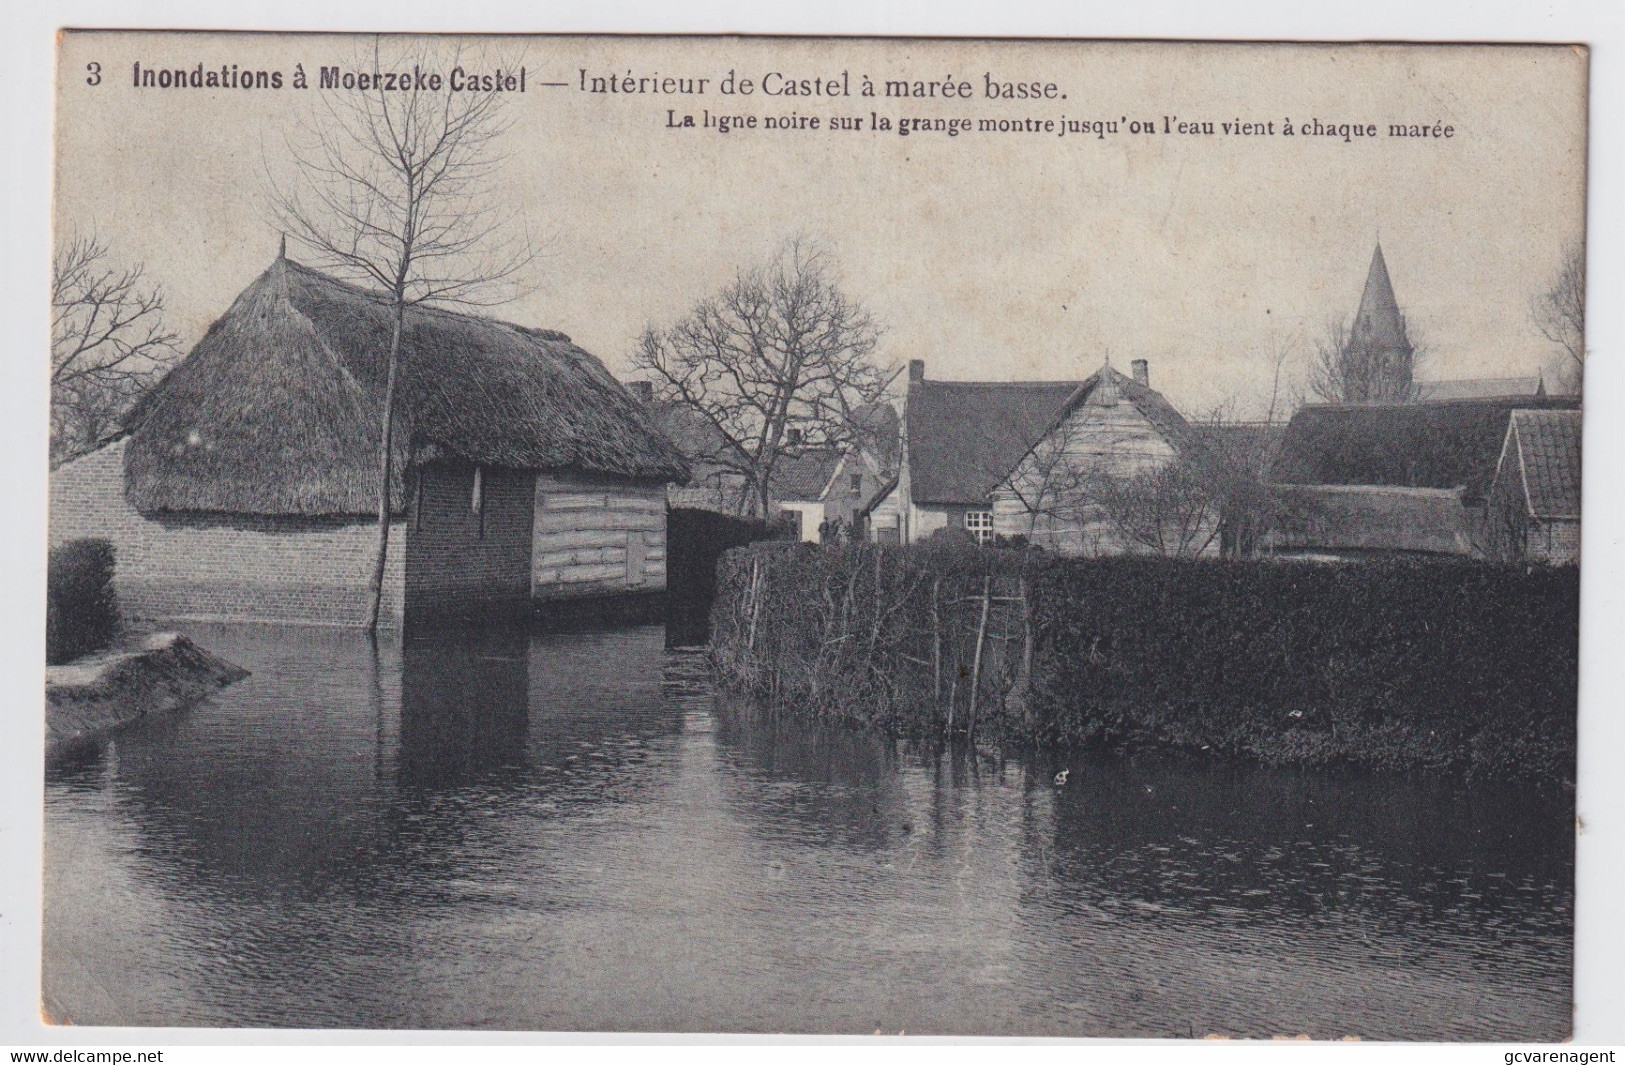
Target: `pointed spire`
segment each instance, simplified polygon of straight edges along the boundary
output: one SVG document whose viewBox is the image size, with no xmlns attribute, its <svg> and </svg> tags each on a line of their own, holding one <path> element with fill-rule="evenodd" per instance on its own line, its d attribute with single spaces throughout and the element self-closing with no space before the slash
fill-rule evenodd
<svg viewBox="0 0 1625 1065">
<path fill-rule="evenodd" d="M 1350 342 L 1370 344 L 1379 348 L 1405 349 L 1410 347 L 1406 337 L 1403 318 L 1399 311 L 1380 243 L 1375 248 L 1358 311 L 1355 318 Z"/>
<path fill-rule="evenodd" d="M 1543 399 L 1547 397 L 1546 387 L 1544 383 L 1544 373 L 1542 369 L 1538 375 L 1536 397 Z"/>
<path fill-rule="evenodd" d="M 287 250 L 286 243 L 286 234 L 284 232 L 280 234 L 280 240 L 278 256 L 278 261 L 286 260 L 286 254 Z"/>
</svg>

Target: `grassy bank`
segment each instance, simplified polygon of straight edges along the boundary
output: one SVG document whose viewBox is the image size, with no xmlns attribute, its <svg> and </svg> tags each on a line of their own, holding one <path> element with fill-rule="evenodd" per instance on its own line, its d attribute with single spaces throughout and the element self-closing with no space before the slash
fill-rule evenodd
<svg viewBox="0 0 1625 1065">
<path fill-rule="evenodd" d="M 775 545 L 730 552 L 720 566 L 711 648 L 723 684 L 780 710 L 918 736 L 1048 745 L 1154 745 L 1249 757 L 1277 765 L 1350 763 L 1391 770 L 1434 767 L 1508 779 L 1573 780 L 1577 694 L 1578 570 L 1405 562 L 1320 565 L 1267 561 L 1132 559 L 1073 560 L 1009 551 L 857 547 L 835 550 Z"/>
</svg>

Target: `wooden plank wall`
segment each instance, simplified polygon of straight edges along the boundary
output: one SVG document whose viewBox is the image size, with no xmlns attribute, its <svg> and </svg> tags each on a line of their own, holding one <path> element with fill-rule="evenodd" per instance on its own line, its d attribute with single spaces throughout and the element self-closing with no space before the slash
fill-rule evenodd
<svg viewBox="0 0 1625 1065">
<path fill-rule="evenodd" d="M 1004 536 L 1026 535 L 1039 545 L 1063 554 L 1094 556 L 1136 552 L 1137 548 L 1125 542 L 1097 507 L 1087 507 L 1079 520 L 1058 520 L 1044 513 L 1035 517 L 1028 509 L 1028 500 L 1045 500 L 1046 506 L 1054 506 L 1054 492 L 1045 493 L 1039 484 L 1047 472 L 1061 469 L 1098 471 L 1112 476 L 1128 476 L 1156 468 L 1176 459 L 1175 449 L 1132 403 L 1125 401 L 1109 406 L 1086 404 L 1078 408 L 1056 432 L 1055 437 L 1039 446 L 1064 447 L 1066 456 L 1062 462 L 1038 461 L 1030 454 L 1012 475 L 1011 481 L 1021 489 L 1019 494 L 1006 484 L 993 492 L 995 531 Z"/>
<path fill-rule="evenodd" d="M 666 497 L 663 487 L 608 486 L 568 482 L 545 476 L 538 478 L 535 494 L 531 572 L 532 597 L 538 600 L 664 590 L 666 582 Z"/>
</svg>

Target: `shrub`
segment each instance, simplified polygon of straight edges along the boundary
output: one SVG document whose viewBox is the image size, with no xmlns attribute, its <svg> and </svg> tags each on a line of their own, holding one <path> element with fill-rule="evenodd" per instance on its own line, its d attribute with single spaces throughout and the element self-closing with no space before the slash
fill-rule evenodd
<svg viewBox="0 0 1625 1065">
<path fill-rule="evenodd" d="M 50 552 L 48 563 L 47 638 L 47 663 L 59 664 L 108 646 L 118 634 L 119 620 L 113 584 L 115 557 L 112 544 L 100 539 L 81 539 L 61 544 Z"/>
<path fill-rule="evenodd" d="M 1572 781 L 1578 687 L 1578 569 L 1394 560 L 1329 565 L 1268 560 L 1076 559 L 1013 551 L 957 551 L 948 543 L 906 548 L 734 553 L 723 562 L 713 654 L 723 681 L 804 715 L 865 723 L 895 731 L 1062 745 L 1085 743 L 1160 744 L 1233 753 L 1281 764 L 1353 762 L 1383 768 L 1450 766 L 1499 775 Z"/>
</svg>

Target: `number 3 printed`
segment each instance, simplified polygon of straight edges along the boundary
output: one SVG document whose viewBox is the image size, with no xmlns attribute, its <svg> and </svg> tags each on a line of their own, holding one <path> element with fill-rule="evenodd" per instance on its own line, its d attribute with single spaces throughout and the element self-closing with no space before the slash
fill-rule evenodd
<svg viewBox="0 0 1625 1065">
<path fill-rule="evenodd" d="M 101 64 L 98 62 L 92 62 L 87 64 L 86 69 L 89 76 L 85 79 L 87 84 L 91 86 L 99 85 L 101 81 Z"/>
</svg>

